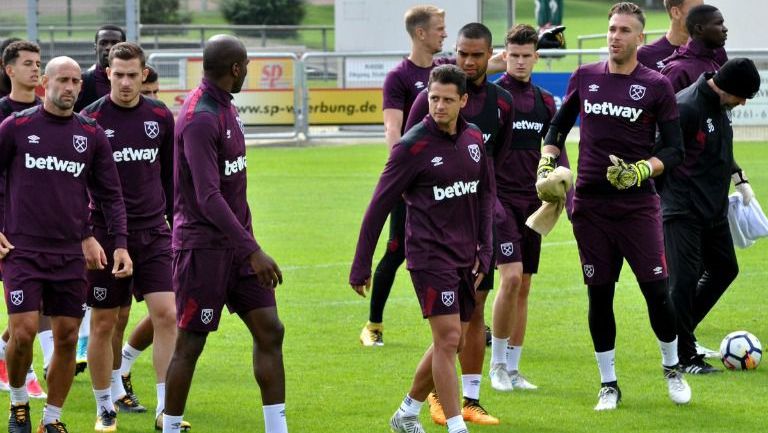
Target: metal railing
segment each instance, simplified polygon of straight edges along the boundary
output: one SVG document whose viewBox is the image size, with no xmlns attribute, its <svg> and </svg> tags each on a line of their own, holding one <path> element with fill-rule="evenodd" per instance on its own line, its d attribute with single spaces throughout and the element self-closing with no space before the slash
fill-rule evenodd
<svg viewBox="0 0 768 433">
<path fill-rule="evenodd" d="M 324 25 L 171 25 L 144 24 L 140 25 L 141 38 L 148 36 L 152 37 L 156 49 L 159 45 L 159 39 L 160 35 L 172 33 L 185 33 L 190 32 L 199 33 L 198 40 L 201 48 L 203 47 L 208 35 L 212 32 L 232 32 L 236 34 L 242 34 L 245 32 L 252 32 L 260 35 L 260 42 L 262 47 L 267 47 L 268 34 L 276 32 L 321 32 L 321 51 L 328 51 L 328 33 L 334 31 L 334 26 Z"/>
</svg>

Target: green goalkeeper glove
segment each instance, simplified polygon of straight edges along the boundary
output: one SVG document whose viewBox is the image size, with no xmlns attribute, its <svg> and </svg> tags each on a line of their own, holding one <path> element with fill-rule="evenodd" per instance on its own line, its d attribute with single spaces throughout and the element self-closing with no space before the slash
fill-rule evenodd
<svg viewBox="0 0 768 433">
<path fill-rule="evenodd" d="M 624 190 L 634 186 L 640 186 L 642 182 L 650 177 L 652 172 L 652 168 L 649 162 L 645 160 L 641 160 L 634 163 L 627 163 L 614 155 L 609 155 L 612 165 L 608 167 L 606 176 L 608 181 L 615 187 L 620 190 Z"/>
<path fill-rule="evenodd" d="M 545 178 L 555 169 L 556 165 L 556 156 L 549 154 L 542 154 L 538 165 L 537 172 L 537 178 L 541 179 Z"/>
</svg>

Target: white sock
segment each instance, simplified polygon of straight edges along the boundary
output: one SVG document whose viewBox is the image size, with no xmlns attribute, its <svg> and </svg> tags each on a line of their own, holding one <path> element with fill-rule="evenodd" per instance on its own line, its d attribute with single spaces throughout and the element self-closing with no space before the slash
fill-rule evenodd
<svg viewBox="0 0 768 433">
<path fill-rule="evenodd" d="M 42 424 L 45 425 L 53 423 L 61 419 L 62 408 L 48 404 L 46 404 L 43 411 L 43 417 Z"/>
<path fill-rule="evenodd" d="M 181 431 L 181 423 L 183 419 L 183 415 L 177 416 L 172 416 L 164 413 L 163 420 L 163 428 L 162 433 L 176 433 Z"/>
<path fill-rule="evenodd" d="M 156 383 L 156 397 L 157 401 L 156 412 L 156 417 L 164 411 L 165 397 L 165 383 Z"/>
<path fill-rule="evenodd" d="M 461 374 L 462 382 L 463 396 L 470 399 L 479 400 L 480 389 L 482 374 Z"/>
<path fill-rule="evenodd" d="M 601 378 L 601 383 L 605 383 L 610 382 L 617 381 L 615 370 L 615 349 L 603 352 L 595 352 L 595 354 L 600 372 Z"/>
<path fill-rule="evenodd" d="M 498 338 L 492 335 L 491 344 L 492 351 L 491 360 L 491 365 L 492 367 L 497 364 L 506 364 L 506 358 L 505 354 L 507 346 L 508 338 Z"/>
<path fill-rule="evenodd" d="M 10 387 L 10 397 L 12 405 L 24 404 L 29 402 L 29 396 L 27 391 L 26 386 L 23 386 L 19 388 Z"/>
<path fill-rule="evenodd" d="M 99 390 L 93 389 L 94 396 L 96 401 L 96 412 L 97 416 L 101 414 L 102 411 L 106 410 L 109 412 L 115 410 L 112 398 L 111 397 L 110 388 L 105 388 L 107 389 Z"/>
<path fill-rule="evenodd" d="M 463 415 L 457 415 L 446 420 L 448 431 L 448 433 L 456 433 L 460 432 L 467 431 L 467 427 L 462 416 Z"/>
<path fill-rule="evenodd" d="M 263 406 L 263 410 L 265 425 L 265 433 L 288 433 L 285 411 L 285 403 L 281 403 L 279 404 L 269 405 Z"/>
<path fill-rule="evenodd" d="M 49 330 L 38 332 L 40 344 L 42 349 L 43 357 L 43 367 L 46 368 L 49 366 L 51 358 L 53 354 L 54 345 L 52 332 L 53 331 Z"/>
<path fill-rule="evenodd" d="M 28 371 L 26 376 L 25 383 L 28 383 L 33 380 L 36 380 L 37 378 L 36 374 L 33 368 L 31 366 Z"/>
<path fill-rule="evenodd" d="M 119 369 L 112 371 L 111 380 L 111 395 L 114 402 L 124 397 L 127 393 L 123 386 L 121 374 Z"/>
<path fill-rule="evenodd" d="M 678 340 L 676 336 L 672 342 L 663 342 L 659 339 L 659 344 L 661 352 L 662 358 L 662 365 L 668 367 L 676 366 L 679 361 L 677 347 L 677 342 Z"/>
<path fill-rule="evenodd" d="M 399 411 L 403 416 L 418 416 L 422 406 L 425 403 L 422 401 L 418 401 L 414 399 L 407 394 L 400 406 Z"/>
<path fill-rule="evenodd" d="M 519 364 L 522 350 L 522 346 L 507 346 L 506 357 L 506 365 L 508 371 L 519 371 Z"/>
<path fill-rule="evenodd" d="M 136 349 L 126 342 L 122 349 L 122 358 L 120 370 L 122 375 L 126 376 L 130 373 L 132 366 L 142 351 Z"/>
<path fill-rule="evenodd" d="M 90 334 L 90 330 L 91 308 L 87 306 L 80 326 L 78 334 L 78 338 L 83 338 L 83 337 L 87 338 Z"/>
<path fill-rule="evenodd" d="M 1 338 L 0 339 L 0 360 L 5 360 L 5 354 L 6 350 L 7 342 Z"/>
</svg>

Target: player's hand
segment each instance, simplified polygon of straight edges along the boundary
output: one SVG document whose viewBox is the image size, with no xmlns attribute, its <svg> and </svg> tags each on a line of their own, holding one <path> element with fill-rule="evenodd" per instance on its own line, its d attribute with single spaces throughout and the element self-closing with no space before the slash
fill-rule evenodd
<svg viewBox="0 0 768 433">
<path fill-rule="evenodd" d="M 256 275 L 258 282 L 265 287 L 276 288 L 278 284 L 282 284 L 283 280 L 282 273 L 276 262 L 262 250 L 260 248 L 259 250 L 252 252 L 249 257 L 249 262 Z"/>
<path fill-rule="evenodd" d="M 475 278 L 474 284 L 474 288 L 477 289 L 481 283 L 485 276 L 485 274 L 484 273 L 479 271 L 480 264 L 479 257 L 478 259 L 476 256 L 474 265 L 472 270 L 472 274 Z"/>
<path fill-rule="evenodd" d="M 564 36 L 564 31 L 566 27 L 561 25 L 549 29 L 539 34 L 539 37 L 536 49 L 558 49 L 565 48 L 566 44 Z"/>
<path fill-rule="evenodd" d="M 627 163 L 614 155 L 609 155 L 612 165 L 608 167 L 606 177 L 609 182 L 615 187 L 620 190 L 624 190 L 634 186 L 640 186 L 642 182 L 650 177 L 652 169 L 650 164 L 644 160 L 637 161 L 636 163 Z"/>
<path fill-rule="evenodd" d="M 542 154 L 538 165 L 537 172 L 537 178 L 541 179 L 547 177 L 556 167 L 556 156 L 551 154 Z"/>
<path fill-rule="evenodd" d="M 359 285 L 352 284 L 351 286 L 354 291 L 362 297 L 366 298 L 366 292 L 370 290 L 371 286 L 371 277 L 368 277 L 364 282 L 363 284 Z"/>
<path fill-rule="evenodd" d="M 86 268 L 89 270 L 100 270 L 104 269 L 108 262 L 105 252 L 99 242 L 95 239 L 94 235 L 89 237 L 81 241 L 81 245 L 86 264 Z"/>
<path fill-rule="evenodd" d="M 14 247 L 7 239 L 2 232 L 1 234 L 0 232 L 0 259 L 2 259 L 6 257 Z"/>
<path fill-rule="evenodd" d="M 114 265 L 112 270 L 112 274 L 117 278 L 126 278 L 131 276 L 133 272 L 133 264 L 128 252 L 125 248 L 115 248 L 113 255 L 114 261 Z"/>
<path fill-rule="evenodd" d="M 743 170 L 740 170 L 734 173 L 733 173 L 731 177 L 734 184 L 736 190 L 742 195 L 743 203 L 746 207 L 754 197 L 754 193 L 749 182 L 747 177 Z"/>
</svg>

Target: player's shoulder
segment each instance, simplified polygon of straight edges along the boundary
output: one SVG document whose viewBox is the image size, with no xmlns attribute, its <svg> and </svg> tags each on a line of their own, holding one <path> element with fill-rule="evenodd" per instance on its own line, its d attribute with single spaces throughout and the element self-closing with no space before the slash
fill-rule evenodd
<svg viewBox="0 0 768 433">
<path fill-rule="evenodd" d="M 222 109 L 221 105 L 214 96 L 202 88 L 198 87 L 188 95 L 189 102 L 187 106 L 186 117 L 189 119 L 202 116 L 211 115 L 216 117 L 221 113 Z"/>
<path fill-rule="evenodd" d="M 78 113 L 73 113 L 74 119 L 82 126 L 89 130 L 98 126 L 98 124 L 96 120 L 88 116 Z"/>
<path fill-rule="evenodd" d="M 478 126 L 470 122 L 466 122 L 466 128 L 463 132 L 464 136 L 471 140 L 480 140 L 481 144 L 483 141 L 483 135 L 482 131 Z"/>
<path fill-rule="evenodd" d="M 164 102 L 158 99 L 148 98 L 141 96 L 145 105 L 147 111 L 149 111 L 154 115 L 163 119 L 170 118 L 172 121 L 173 114 Z"/>
<path fill-rule="evenodd" d="M 109 95 L 104 95 L 106 96 L 101 97 L 92 103 L 84 107 L 82 111 L 90 115 L 90 114 L 102 111 L 108 104 Z"/>
<path fill-rule="evenodd" d="M 599 75 L 605 75 L 608 73 L 606 61 L 600 61 L 598 62 L 590 63 L 579 66 L 574 73 L 574 75 L 582 76 Z"/>
<path fill-rule="evenodd" d="M 426 121 L 421 120 L 410 128 L 401 138 L 398 144 L 402 149 L 413 155 L 415 155 L 419 153 L 427 147 L 434 137 Z"/>
<path fill-rule="evenodd" d="M 513 104 L 514 99 L 511 93 L 503 87 L 497 83 L 489 81 L 487 84 L 489 88 L 491 87 L 495 89 L 496 93 L 496 102 L 499 108 L 504 111 L 508 111 L 512 110 Z"/>
<path fill-rule="evenodd" d="M 26 109 L 17 111 L 13 113 L 14 118 L 27 120 L 31 118 L 41 109 L 41 105 L 35 105 L 37 106 L 30 107 Z"/>
</svg>

